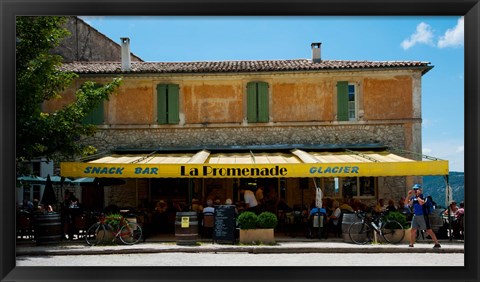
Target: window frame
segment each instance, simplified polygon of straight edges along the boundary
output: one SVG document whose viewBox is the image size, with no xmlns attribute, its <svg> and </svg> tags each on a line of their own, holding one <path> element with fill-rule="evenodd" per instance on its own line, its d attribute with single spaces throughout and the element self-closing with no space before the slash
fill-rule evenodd
<svg viewBox="0 0 480 282">
<path fill-rule="evenodd" d="M 321 183 L 323 188 L 322 190 L 324 194 L 323 196 L 329 198 L 350 198 L 348 197 L 357 198 L 376 198 L 378 193 L 378 177 L 338 177 L 338 191 L 335 190 L 334 185 L 334 178 L 324 178 Z M 346 193 L 347 191 L 345 185 L 348 185 L 348 183 L 354 184 L 355 188 L 351 195 Z M 365 188 L 363 184 L 368 178 L 371 184 L 369 191 L 367 191 L 372 193 L 365 193 Z"/>
<path fill-rule="evenodd" d="M 357 121 L 358 119 L 358 94 L 357 85 L 354 83 L 348 83 L 348 93 L 347 91 L 348 99 L 348 107 L 347 105 L 348 117 L 349 121 Z M 351 101 L 350 100 L 350 86 L 353 86 L 354 90 L 353 92 L 354 100 L 353 102 L 354 106 L 354 117 L 350 117 L 350 111 L 351 113 L 350 105 Z"/>
</svg>

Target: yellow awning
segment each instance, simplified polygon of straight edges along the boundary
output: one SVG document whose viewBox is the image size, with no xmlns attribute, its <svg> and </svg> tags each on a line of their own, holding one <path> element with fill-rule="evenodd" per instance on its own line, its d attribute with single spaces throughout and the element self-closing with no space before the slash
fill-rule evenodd
<svg viewBox="0 0 480 282">
<path fill-rule="evenodd" d="M 171 154 L 167 153 L 141 154 L 114 154 L 87 162 L 61 162 L 61 177 L 98 177 L 121 178 L 252 178 L 321 177 L 349 177 L 372 176 L 410 176 L 449 175 L 448 161 L 432 158 L 420 161 L 407 158 L 394 154 L 388 151 L 376 151 L 356 152 L 347 150 L 340 152 L 320 152 L 316 151 L 308 152 L 296 149 L 289 152 L 227 152 L 211 153 L 205 150 L 194 153 L 181 153 Z"/>
</svg>

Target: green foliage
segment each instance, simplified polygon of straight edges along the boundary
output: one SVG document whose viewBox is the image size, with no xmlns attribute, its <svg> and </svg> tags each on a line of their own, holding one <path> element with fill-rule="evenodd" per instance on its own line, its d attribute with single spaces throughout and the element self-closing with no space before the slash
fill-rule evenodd
<svg viewBox="0 0 480 282">
<path fill-rule="evenodd" d="M 105 223 L 113 228 L 113 230 L 117 230 L 121 224 L 122 216 L 121 214 L 116 213 L 114 214 L 110 214 L 106 216 Z"/>
<path fill-rule="evenodd" d="M 406 229 L 410 227 L 410 223 L 406 221 L 408 220 L 407 219 L 405 215 L 399 212 L 395 211 L 392 212 L 392 211 L 388 213 L 386 217 L 387 220 L 395 220 L 397 221 Z M 387 223 L 386 228 L 389 228 L 388 224 Z"/>
<path fill-rule="evenodd" d="M 267 212 L 262 212 L 258 217 L 258 222 L 257 224 L 259 228 L 266 228 L 264 229 L 274 228 L 277 226 L 278 222 L 277 216 L 273 213 L 269 212 L 265 211 Z"/>
<path fill-rule="evenodd" d="M 17 36 L 16 55 L 16 151 L 17 161 L 28 160 L 40 157 L 65 159 L 94 152 L 96 150 L 82 143 L 80 139 L 94 135 L 96 129 L 93 125 L 82 125 L 82 121 L 98 103 L 107 99 L 121 85 L 121 79 L 115 79 L 110 83 L 102 85 L 92 82 L 85 82 L 76 93 L 76 100 L 59 110 L 49 113 L 42 111 L 42 104 L 46 101 L 59 98 L 78 76 L 74 73 L 61 70 L 62 60 L 61 56 L 51 54 L 51 50 L 58 45 L 70 33 L 62 26 L 67 22 L 67 17 L 45 16 L 18 16 L 16 20 L 16 32 Z"/>
<path fill-rule="evenodd" d="M 263 212 L 257 216 L 254 212 L 246 211 L 240 214 L 237 220 L 239 224 L 240 229 L 256 229 L 258 228 L 263 229 L 267 229 L 274 228 L 278 225 L 278 220 L 276 215 L 270 212 Z"/>
<path fill-rule="evenodd" d="M 258 217 L 254 212 L 246 211 L 244 212 L 242 212 L 238 217 L 238 222 L 240 229 L 253 229 L 257 228 L 258 218 Z"/>
</svg>

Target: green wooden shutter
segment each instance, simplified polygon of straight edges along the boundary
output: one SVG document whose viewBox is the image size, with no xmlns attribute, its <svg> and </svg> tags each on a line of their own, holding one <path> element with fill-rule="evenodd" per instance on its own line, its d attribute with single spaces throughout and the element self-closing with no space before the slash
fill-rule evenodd
<svg viewBox="0 0 480 282">
<path fill-rule="evenodd" d="M 257 85 L 258 111 L 258 121 L 261 122 L 268 122 L 269 120 L 269 109 L 268 88 L 268 83 L 263 82 L 259 82 Z"/>
<path fill-rule="evenodd" d="M 256 87 L 257 83 L 251 82 L 247 84 L 247 118 L 248 122 L 256 122 L 258 121 L 257 116 L 257 92 Z"/>
<path fill-rule="evenodd" d="M 103 124 L 104 120 L 104 113 L 103 100 L 83 119 L 83 123 L 86 124 L 91 124 L 98 125 Z"/>
<path fill-rule="evenodd" d="M 175 84 L 169 84 L 168 87 L 168 115 L 167 119 L 169 124 L 178 124 L 179 122 L 179 86 Z"/>
<path fill-rule="evenodd" d="M 348 115 L 348 81 L 341 81 L 337 82 L 337 120 L 340 121 L 347 121 L 349 120 Z"/>
<path fill-rule="evenodd" d="M 167 122 L 167 85 L 163 84 L 159 84 L 161 85 L 157 85 L 157 120 L 158 124 L 166 124 Z"/>
</svg>

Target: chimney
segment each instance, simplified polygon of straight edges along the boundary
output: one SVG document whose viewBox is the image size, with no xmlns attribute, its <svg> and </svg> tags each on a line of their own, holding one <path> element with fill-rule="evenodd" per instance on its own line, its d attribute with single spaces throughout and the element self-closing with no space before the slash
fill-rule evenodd
<svg viewBox="0 0 480 282">
<path fill-rule="evenodd" d="M 311 44 L 312 52 L 312 60 L 314 63 L 318 63 L 321 62 L 321 43 L 313 43 Z"/>
<path fill-rule="evenodd" d="M 121 57 L 122 71 L 130 71 L 131 64 L 130 51 L 130 39 L 128 38 L 120 38 L 121 40 Z"/>
</svg>

